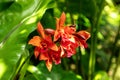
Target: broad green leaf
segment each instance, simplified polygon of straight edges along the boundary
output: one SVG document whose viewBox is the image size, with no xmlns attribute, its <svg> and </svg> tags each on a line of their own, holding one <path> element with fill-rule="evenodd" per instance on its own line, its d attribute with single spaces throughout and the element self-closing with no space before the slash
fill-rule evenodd
<svg viewBox="0 0 120 80">
<path fill-rule="evenodd" d="M 7 2 L 16 1 L 14 0 L 0 0 L 0 4 L 2 2 Z"/>
<path fill-rule="evenodd" d="M 10 1 L 8 2 L 0 2 L 0 12 L 5 10 L 9 8 L 12 4 L 14 1 Z"/>
<path fill-rule="evenodd" d="M 27 38 L 30 33 L 35 30 L 36 26 L 36 22 L 41 19 L 46 10 L 46 9 L 51 8 L 54 6 L 52 0 L 17 0 L 4 11 L 0 13 L 0 80 L 8 80 L 13 79 L 14 74 L 19 64 L 18 61 L 20 62 L 22 62 L 18 60 L 21 60 L 21 56 L 27 54 L 26 49 L 25 51 L 25 47 L 27 43 Z M 26 56 L 27 57 L 29 55 L 26 55 Z M 29 21 L 33 20 L 32 21 L 32 22 Z"/>
<path fill-rule="evenodd" d="M 76 74 L 70 71 L 65 71 L 59 66 L 61 65 L 53 65 L 53 68 L 51 72 L 48 71 L 44 63 L 45 62 L 40 62 L 37 67 L 32 65 L 31 64 L 28 68 L 28 70 L 31 74 L 27 73 L 25 78 L 23 79 L 25 80 L 27 77 L 28 80 L 32 80 L 27 76 L 31 76 L 32 73 L 33 74 L 32 79 L 34 76 L 35 79 L 33 80 L 82 80 L 82 77 L 80 75 L 76 75 Z"/>
</svg>

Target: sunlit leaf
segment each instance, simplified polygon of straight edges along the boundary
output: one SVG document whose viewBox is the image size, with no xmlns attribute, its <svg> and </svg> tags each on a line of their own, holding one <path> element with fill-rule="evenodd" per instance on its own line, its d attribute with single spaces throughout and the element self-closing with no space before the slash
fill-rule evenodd
<svg viewBox="0 0 120 80">
<path fill-rule="evenodd" d="M 15 71 L 16 71 L 16 67 L 18 67 L 17 63 L 20 58 L 22 54 L 26 54 L 25 47 L 27 43 L 27 38 L 30 33 L 35 30 L 36 26 L 36 22 L 41 19 L 46 10 L 47 9 L 52 7 L 50 2 L 52 2 L 52 0 L 20 0 L 16 0 L 13 4 L 8 7 L 10 8 L 6 8 L 6 10 L 1 13 L 0 14 L 0 65 L 3 65 L 0 68 L 2 68 L 2 72 L 0 72 L 0 79 L 3 80 L 9 80 L 11 78 L 13 79 Z M 26 20 L 27 21 L 33 17 L 33 16 L 37 18 L 36 19 L 33 23 L 26 24 Z M 27 55 L 26 56 L 27 58 Z"/>
<path fill-rule="evenodd" d="M 106 72 L 104 71 L 100 71 L 98 72 L 97 72 L 93 80 L 109 80 L 109 78 Z"/>
<path fill-rule="evenodd" d="M 32 65 L 31 64 L 28 68 L 28 71 L 32 73 L 30 74 L 27 74 L 27 79 L 29 79 L 28 76 L 30 76 L 32 74 L 33 74 L 33 75 L 36 79 L 34 80 L 82 80 L 81 76 L 79 75 L 74 74 L 73 72 L 61 70 L 63 69 L 59 66 L 61 65 L 54 65 L 52 71 L 50 72 L 48 71 L 44 63 L 42 62 L 40 62 L 37 67 L 36 67 Z"/>
</svg>

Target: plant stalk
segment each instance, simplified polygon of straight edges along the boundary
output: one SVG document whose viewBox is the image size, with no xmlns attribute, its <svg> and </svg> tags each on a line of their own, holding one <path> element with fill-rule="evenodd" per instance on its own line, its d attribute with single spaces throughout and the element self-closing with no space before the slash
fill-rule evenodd
<svg viewBox="0 0 120 80">
<path fill-rule="evenodd" d="M 96 51 L 97 47 L 96 49 L 97 45 L 96 47 L 97 43 L 97 35 L 99 28 L 99 22 L 101 18 L 101 14 L 103 9 L 105 5 L 104 2 L 105 4 L 105 0 L 102 0 L 101 3 L 101 7 L 100 5 L 99 10 L 96 14 L 94 18 L 91 22 L 92 26 L 91 24 L 92 28 L 91 26 L 91 49 L 90 54 L 89 65 L 89 69 L 88 80 L 93 80 L 95 69 L 95 65 L 96 55 Z"/>
</svg>

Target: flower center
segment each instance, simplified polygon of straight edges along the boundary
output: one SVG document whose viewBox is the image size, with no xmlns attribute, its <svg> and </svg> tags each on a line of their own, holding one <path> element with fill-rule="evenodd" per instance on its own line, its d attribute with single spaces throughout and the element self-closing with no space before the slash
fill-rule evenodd
<svg viewBox="0 0 120 80">
<path fill-rule="evenodd" d="M 42 49 L 45 50 L 47 49 L 47 44 L 45 42 L 41 42 Z"/>
</svg>

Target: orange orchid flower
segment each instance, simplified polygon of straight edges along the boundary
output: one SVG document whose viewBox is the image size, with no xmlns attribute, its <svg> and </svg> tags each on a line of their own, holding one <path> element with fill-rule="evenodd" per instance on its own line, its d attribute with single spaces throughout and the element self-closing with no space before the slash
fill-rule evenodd
<svg viewBox="0 0 120 80">
<path fill-rule="evenodd" d="M 50 35 L 46 35 L 44 30 L 40 22 L 39 24 L 38 22 L 37 26 L 37 30 L 40 35 L 41 36 L 35 36 L 27 43 L 30 44 L 34 46 L 35 46 L 34 54 L 36 58 L 39 58 L 39 60 L 45 60 L 46 61 L 46 65 L 49 71 L 51 71 L 52 67 L 52 63 L 53 61 L 57 64 L 61 63 L 60 62 L 60 58 L 59 55 L 58 48 L 54 42 L 53 44 L 53 42 Z"/>
<path fill-rule="evenodd" d="M 84 31 L 82 31 L 76 32 L 75 26 L 74 25 L 72 26 L 64 26 L 65 20 L 66 17 L 64 12 L 62 13 L 60 18 L 56 20 L 56 28 L 54 36 L 54 41 L 58 41 L 60 38 L 60 42 L 61 52 L 62 50 L 61 56 L 63 56 L 70 57 L 76 53 L 76 48 L 79 46 L 86 48 L 87 46 L 86 40 L 90 37 L 90 34 L 88 32 Z"/>
<path fill-rule="evenodd" d="M 61 17 L 56 19 L 56 30 L 50 29 L 44 29 L 40 22 L 37 25 L 37 30 L 39 34 L 39 36 L 35 36 L 31 39 L 29 39 L 31 40 L 27 43 L 32 45 L 35 46 L 34 53 L 35 57 L 38 58 L 40 59 L 38 60 L 44 60 L 46 63 L 46 65 L 49 71 L 51 71 L 52 67 L 52 65 L 53 61 L 56 65 L 57 64 L 61 63 L 61 58 L 66 57 L 70 57 L 76 53 L 76 48 L 80 46 L 80 47 L 85 48 L 87 47 L 87 43 L 86 42 L 90 37 L 90 33 L 89 33 L 86 31 L 80 31 L 76 32 L 76 30 L 75 25 L 70 26 L 66 26 L 64 25 L 66 17 L 65 13 L 63 12 L 61 15 Z M 52 37 L 53 35 L 53 39 L 52 41 Z M 57 44 L 59 45 L 56 45 Z"/>
</svg>

